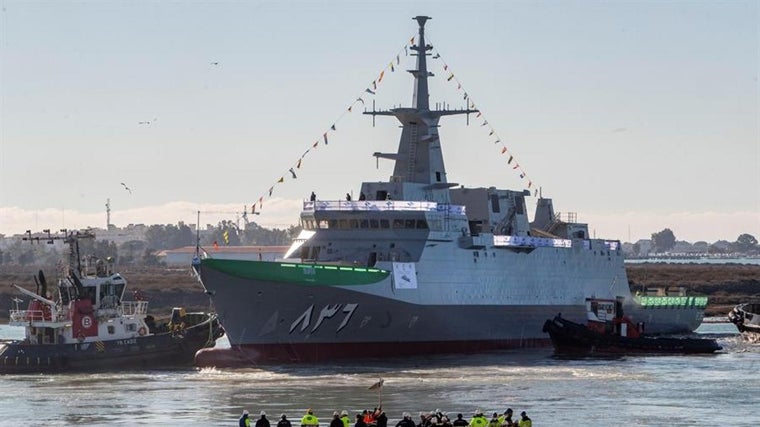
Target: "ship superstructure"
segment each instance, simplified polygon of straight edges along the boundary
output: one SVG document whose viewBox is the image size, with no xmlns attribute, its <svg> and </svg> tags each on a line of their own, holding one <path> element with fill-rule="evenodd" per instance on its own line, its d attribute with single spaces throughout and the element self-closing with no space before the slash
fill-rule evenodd
<svg viewBox="0 0 760 427">
<path fill-rule="evenodd" d="M 443 116 L 476 113 L 477 109 L 432 109 L 429 104 L 427 56 L 433 47 L 425 42 L 425 23 L 431 18 L 418 15 L 419 35 L 413 49 L 416 61 L 412 107 L 364 112 L 373 116 L 394 116 L 403 126 L 397 152 L 373 154 L 395 162 L 393 174 L 386 182 L 362 182 L 358 200 L 313 200 L 304 202 L 301 218 L 302 231 L 281 262 L 268 262 L 203 259 L 201 267 L 202 282 L 213 298 L 232 345 L 232 351 L 203 350 L 195 360 L 202 365 L 247 364 L 271 361 L 323 361 L 335 358 L 474 351 L 550 344 L 542 332 L 544 320 L 560 312 L 568 319 L 584 319 L 586 297 L 611 298 L 624 297 L 630 317 L 646 324 L 649 332 L 689 331 L 700 325 L 703 307 L 666 306 L 655 310 L 638 304 L 630 294 L 619 241 L 590 238 L 587 224 L 577 222 L 574 215 L 555 213 L 551 199 L 540 197 L 531 222 L 526 204 L 530 191 L 489 188 L 468 188 L 447 181 L 438 123 Z"/>
</svg>

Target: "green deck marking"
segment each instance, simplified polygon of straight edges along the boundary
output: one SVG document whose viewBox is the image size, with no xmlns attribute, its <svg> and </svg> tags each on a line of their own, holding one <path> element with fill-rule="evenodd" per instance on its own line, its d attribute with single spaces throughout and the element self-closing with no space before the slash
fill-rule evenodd
<svg viewBox="0 0 760 427">
<path fill-rule="evenodd" d="M 389 276 L 390 272 L 386 270 L 327 265 L 311 264 L 219 259 L 202 259 L 201 268 L 210 268 L 232 276 L 248 279 L 309 285 L 335 285 L 340 286 L 372 284 L 384 280 Z"/>
</svg>

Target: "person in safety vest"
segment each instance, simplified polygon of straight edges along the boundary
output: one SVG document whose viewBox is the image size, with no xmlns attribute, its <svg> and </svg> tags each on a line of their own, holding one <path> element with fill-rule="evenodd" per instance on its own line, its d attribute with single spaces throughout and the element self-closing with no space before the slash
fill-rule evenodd
<svg viewBox="0 0 760 427">
<path fill-rule="evenodd" d="M 284 414 L 281 414 L 281 418 L 277 425 L 277 427 L 292 427 L 292 425 L 290 421 L 287 418 L 286 414 L 282 413 Z"/>
<path fill-rule="evenodd" d="M 345 410 L 344 409 L 341 413 L 341 417 L 340 418 L 343 423 L 344 427 L 350 427 L 350 425 L 351 421 L 347 411 Z"/>
<path fill-rule="evenodd" d="M 301 427 L 317 427 L 319 426 L 319 422 L 318 418 L 313 415 L 313 413 L 312 409 L 308 409 L 306 414 L 302 417 L 301 423 Z"/>
<path fill-rule="evenodd" d="M 470 427 L 487 427 L 488 425 L 488 421 L 484 416 L 482 411 L 478 410 L 477 410 L 474 415 L 469 424 Z"/>
<path fill-rule="evenodd" d="M 248 410 L 244 410 L 239 420 L 239 427 L 250 427 L 250 423 L 249 414 Z"/>
<path fill-rule="evenodd" d="M 513 427 L 517 426 L 517 423 L 512 420 L 513 410 L 509 407 L 500 418 L 501 420 L 501 426 L 504 427 Z"/>
<path fill-rule="evenodd" d="M 518 425 L 520 427 L 532 427 L 532 421 L 527 415 L 525 411 L 524 411 L 519 415 L 521 415 L 521 419 L 519 420 Z"/>
<path fill-rule="evenodd" d="M 501 421 L 499 420 L 499 416 L 497 412 L 494 412 L 490 421 L 489 422 L 488 426 L 491 427 L 501 427 Z"/>
</svg>

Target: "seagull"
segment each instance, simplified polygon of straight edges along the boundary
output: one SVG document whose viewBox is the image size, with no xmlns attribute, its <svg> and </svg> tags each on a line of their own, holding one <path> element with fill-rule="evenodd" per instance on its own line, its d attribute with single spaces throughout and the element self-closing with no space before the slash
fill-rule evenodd
<svg viewBox="0 0 760 427">
<path fill-rule="evenodd" d="M 131 194 L 132 194 L 132 191 L 131 190 L 125 183 L 121 182 L 121 184 L 125 189 L 126 190 Z"/>
<path fill-rule="evenodd" d="M 211 62 L 210 65 L 215 65 L 215 66 L 220 64 L 218 63 L 220 62 Z"/>
<path fill-rule="evenodd" d="M 152 123 L 149 121 L 141 121 L 137 123 L 140 125 L 149 125 Z"/>
</svg>

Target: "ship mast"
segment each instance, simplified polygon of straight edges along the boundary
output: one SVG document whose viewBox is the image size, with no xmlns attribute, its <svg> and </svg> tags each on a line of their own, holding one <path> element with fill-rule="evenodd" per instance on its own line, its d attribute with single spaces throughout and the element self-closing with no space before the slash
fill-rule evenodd
<svg viewBox="0 0 760 427">
<path fill-rule="evenodd" d="M 478 110 L 466 108 L 457 110 L 440 109 L 430 110 L 429 100 L 428 77 L 435 76 L 427 69 L 427 57 L 434 46 L 426 43 L 424 29 L 426 21 L 433 18 L 425 16 L 418 16 L 414 18 L 419 24 L 417 44 L 411 47 L 412 55 L 417 56 L 416 69 L 407 71 L 415 78 L 412 103 L 413 107 L 404 107 L 387 110 L 374 110 L 363 113 L 374 116 L 395 116 L 403 126 L 397 153 L 374 153 L 374 157 L 395 160 L 393 175 L 389 178 L 391 183 L 402 183 L 401 189 L 404 200 L 432 200 L 444 203 L 450 202 L 448 188 L 458 185 L 447 181 L 445 167 L 438 132 L 438 122 L 441 116 L 476 113 Z"/>
</svg>

